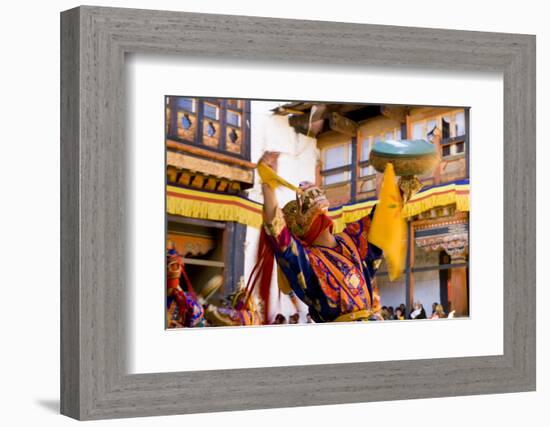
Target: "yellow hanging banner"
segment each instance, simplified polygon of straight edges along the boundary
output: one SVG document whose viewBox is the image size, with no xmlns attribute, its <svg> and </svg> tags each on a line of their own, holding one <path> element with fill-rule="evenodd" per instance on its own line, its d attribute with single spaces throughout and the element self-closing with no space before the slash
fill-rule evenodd
<svg viewBox="0 0 550 427">
<path fill-rule="evenodd" d="M 184 188 L 173 186 L 166 186 L 166 210 L 168 214 L 208 220 L 221 221 L 229 221 L 236 222 L 256 228 L 260 228 L 262 224 L 262 204 L 236 195 L 222 194 Z"/>
<path fill-rule="evenodd" d="M 402 197 L 396 181 L 394 169 L 392 163 L 387 163 L 385 168 L 383 180 L 380 192 L 380 198 L 375 211 L 368 237 L 368 241 L 383 250 L 388 267 L 389 278 L 392 281 L 396 280 L 402 273 L 404 268 L 406 251 L 406 222 L 402 215 L 403 203 Z"/>
</svg>

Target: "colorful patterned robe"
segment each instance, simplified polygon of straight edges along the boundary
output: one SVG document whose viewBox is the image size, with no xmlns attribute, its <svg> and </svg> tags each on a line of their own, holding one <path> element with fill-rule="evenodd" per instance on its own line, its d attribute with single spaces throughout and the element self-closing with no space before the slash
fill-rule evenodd
<svg viewBox="0 0 550 427">
<path fill-rule="evenodd" d="M 345 314 L 373 309 L 375 298 L 373 287 L 373 279 L 382 256 L 382 250 L 366 241 L 373 212 L 359 221 L 348 224 L 345 230 L 335 235 L 337 246 L 332 248 L 317 245 L 307 247 L 290 233 L 279 210 L 272 224 L 264 224 L 269 242 L 274 252 L 280 271 L 285 277 L 290 289 L 283 289 L 285 280 L 278 279 L 283 292 L 292 292 L 309 307 L 309 312 L 314 322 L 330 322 Z"/>
<path fill-rule="evenodd" d="M 167 324 L 168 328 L 179 327 L 199 327 L 206 326 L 204 315 L 204 310 L 197 298 L 185 270 L 183 259 L 173 247 L 167 250 L 167 292 L 166 296 L 167 310 Z M 180 284 L 184 284 L 185 292 Z"/>
<path fill-rule="evenodd" d="M 206 326 L 203 307 L 196 298 L 188 292 L 178 289 L 175 291 L 170 289 L 167 298 L 167 315 L 168 327 L 201 327 Z M 184 313 L 180 313 L 181 302 L 177 300 L 185 299 L 184 304 L 187 308 Z"/>
</svg>

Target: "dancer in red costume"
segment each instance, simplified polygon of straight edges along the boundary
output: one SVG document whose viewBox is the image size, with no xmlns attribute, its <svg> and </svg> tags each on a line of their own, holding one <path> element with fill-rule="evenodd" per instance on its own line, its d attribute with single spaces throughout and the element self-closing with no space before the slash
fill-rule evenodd
<svg viewBox="0 0 550 427">
<path fill-rule="evenodd" d="M 182 257 L 178 254 L 173 245 L 170 245 L 167 255 L 167 328 L 188 327 L 197 327 L 206 326 L 203 307 L 198 300 L 188 276 L 185 271 L 185 266 Z M 185 290 L 181 289 L 183 283 Z"/>
</svg>

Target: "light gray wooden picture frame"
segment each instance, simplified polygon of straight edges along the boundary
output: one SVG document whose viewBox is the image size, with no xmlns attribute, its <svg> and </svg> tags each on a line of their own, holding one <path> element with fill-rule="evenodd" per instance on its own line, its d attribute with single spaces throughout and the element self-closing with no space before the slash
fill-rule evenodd
<svg viewBox="0 0 550 427">
<path fill-rule="evenodd" d="M 527 35 L 477 32 L 236 16 L 81 6 L 61 13 L 61 413 L 81 420 L 268 408 L 527 391 L 535 390 L 535 36 Z M 305 64 L 371 65 L 459 70 L 482 70 L 502 72 L 504 80 L 504 355 L 497 356 L 436 359 L 128 375 L 125 370 L 126 326 L 124 322 L 125 256 L 126 250 L 125 201 L 126 173 L 124 60 L 127 53 L 147 53 L 242 60 L 282 61 Z"/>
</svg>

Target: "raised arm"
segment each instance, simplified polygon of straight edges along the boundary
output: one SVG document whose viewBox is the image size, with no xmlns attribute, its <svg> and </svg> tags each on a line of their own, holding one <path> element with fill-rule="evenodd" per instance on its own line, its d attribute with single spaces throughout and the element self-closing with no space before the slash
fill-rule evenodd
<svg viewBox="0 0 550 427">
<path fill-rule="evenodd" d="M 265 183 L 262 183 L 262 188 L 264 201 L 263 210 L 263 218 L 265 224 L 272 224 L 277 212 L 277 210 L 279 207 L 277 198 L 275 190 Z M 258 163 L 263 162 L 270 167 L 275 171 L 277 171 L 278 158 L 280 153 L 267 151 L 263 154 Z"/>
<path fill-rule="evenodd" d="M 262 188 L 264 201 L 263 210 L 263 219 L 265 224 L 272 224 L 276 216 L 277 210 L 279 208 L 275 190 L 271 188 L 268 184 L 263 183 Z"/>
<path fill-rule="evenodd" d="M 264 200 L 263 209 L 263 227 L 266 234 L 270 245 L 276 254 L 283 254 L 288 248 L 291 243 L 292 239 L 290 232 L 286 225 L 283 214 L 277 199 L 275 189 L 266 183 L 262 183 L 262 188 Z M 258 163 L 264 162 L 268 166 L 274 171 L 277 171 L 278 158 L 280 153 L 267 151 L 263 154 Z"/>
</svg>

